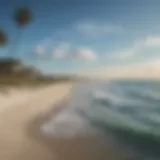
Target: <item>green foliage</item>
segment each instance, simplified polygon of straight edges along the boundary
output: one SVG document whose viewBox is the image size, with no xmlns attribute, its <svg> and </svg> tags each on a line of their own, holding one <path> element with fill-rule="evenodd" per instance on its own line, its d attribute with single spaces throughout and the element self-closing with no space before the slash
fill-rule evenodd
<svg viewBox="0 0 160 160">
<path fill-rule="evenodd" d="M 3 29 L 0 28 L 0 46 L 3 46 L 7 43 L 8 39 L 7 35 L 6 34 Z"/>
</svg>

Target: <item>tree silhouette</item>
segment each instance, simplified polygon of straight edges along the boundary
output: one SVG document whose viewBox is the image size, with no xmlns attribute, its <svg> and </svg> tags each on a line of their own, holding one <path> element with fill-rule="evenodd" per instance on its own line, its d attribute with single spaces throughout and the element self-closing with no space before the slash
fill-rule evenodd
<svg viewBox="0 0 160 160">
<path fill-rule="evenodd" d="M 23 27 L 29 23 L 32 17 L 32 16 L 31 12 L 29 8 L 27 8 L 23 7 L 25 8 L 20 8 L 17 10 L 16 11 L 14 17 L 15 22 L 16 22 L 19 27 Z"/>
<path fill-rule="evenodd" d="M 32 14 L 30 9 L 26 7 L 23 7 L 16 9 L 14 14 L 13 14 L 12 18 L 16 24 L 19 30 L 17 33 L 17 34 L 11 48 L 9 50 L 8 55 L 9 55 L 14 58 L 15 58 L 14 56 L 16 52 L 17 48 L 20 44 L 20 41 L 22 33 L 21 29 L 22 29 L 30 22 L 32 18 Z M 0 28 L 0 47 L 4 46 L 8 41 L 8 37 L 2 28 Z"/>
<path fill-rule="evenodd" d="M 17 31 L 17 36 L 14 42 L 16 43 L 12 46 L 15 48 L 12 48 L 11 53 L 13 55 L 15 55 L 16 50 L 18 46 L 18 44 L 20 41 L 22 33 L 21 30 L 25 26 L 30 22 L 32 18 L 32 14 L 30 9 L 26 7 L 21 7 L 23 8 L 19 8 L 15 11 L 13 19 L 17 25 L 19 29 L 18 33 Z"/>
<path fill-rule="evenodd" d="M 3 29 L 0 28 L 0 46 L 3 46 L 7 43 L 8 39 L 7 35 L 6 34 Z"/>
</svg>

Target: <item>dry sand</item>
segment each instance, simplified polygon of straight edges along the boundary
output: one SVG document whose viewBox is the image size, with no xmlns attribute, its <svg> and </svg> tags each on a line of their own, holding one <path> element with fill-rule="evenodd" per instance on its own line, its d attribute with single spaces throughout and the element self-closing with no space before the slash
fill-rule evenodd
<svg viewBox="0 0 160 160">
<path fill-rule="evenodd" d="M 39 142 L 35 139 L 30 136 L 30 126 L 36 118 L 38 116 L 44 115 L 49 112 L 49 111 L 54 105 L 62 100 L 71 90 L 73 84 L 69 83 L 64 84 L 59 84 L 34 91 L 27 91 L 27 94 L 24 94 L 24 92 L 19 93 L 14 96 L 8 97 L 8 102 L 1 97 L 4 101 L 0 101 L 0 108 L 1 106 L 0 115 L 0 160 L 49 160 L 53 159 L 54 155 L 46 145 Z"/>
<path fill-rule="evenodd" d="M 8 105 L 7 109 L 0 110 L 0 160 L 129 160 L 133 160 L 130 156 L 124 157 L 122 150 L 118 148 L 118 149 L 106 146 L 107 140 L 105 142 L 104 137 L 95 137 L 64 139 L 51 139 L 45 136 L 40 133 L 40 126 L 54 111 L 56 114 L 61 107 L 60 103 L 63 103 L 64 97 L 69 96 L 72 88 L 74 83 L 66 83 L 64 84 L 60 84 L 35 91 L 33 95 L 24 100 L 19 104 L 10 106 Z"/>
</svg>

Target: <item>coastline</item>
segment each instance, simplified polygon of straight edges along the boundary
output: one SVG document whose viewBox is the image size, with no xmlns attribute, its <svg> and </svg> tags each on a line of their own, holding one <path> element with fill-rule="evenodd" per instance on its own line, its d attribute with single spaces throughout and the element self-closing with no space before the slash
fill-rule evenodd
<svg viewBox="0 0 160 160">
<path fill-rule="evenodd" d="M 44 134 L 40 131 L 40 126 L 45 123 L 44 122 L 49 120 L 55 116 L 59 113 L 65 108 L 65 104 L 67 103 L 66 99 L 60 103 L 56 104 L 50 111 L 45 114 L 39 115 L 33 120 L 31 124 L 28 128 L 29 134 L 33 139 L 45 145 L 49 148 L 53 154 L 55 160 L 86 160 L 97 160 L 99 159 L 104 160 L 108 159 L 113 160 L 131 160 L 135 159 L 140 160 L 138 156 L 134 155 L 131 153 L 127 153 L 124 149 L 117 145 L 117 146 L 114 145 L 112 140 L 109 134 L 107 135 L 100 134 L 94 135 L 96 134 L 92 134 L 85 136 L 63 137 L 56 137 Z M 49 160 L 51 159 L 47 159 L 45 160 Z"/>
<path fill-rule="evenodd" d="M 93 136 L 73 138 L 58 138 L 48 137 L 40 131 L 40 127 L 45 121 L 49 119 L 62 110 L 68 100 L 72 94 L 74 88 L 77 88 L 78 83 L 68 82 L 54 85 L 38 91 L 31 99 L 24 103 L 7 109 L 0 113 L 0 151 L 0 159 L 7 160 L 57 160 L 97 160 L 99 159 L 104 160 L 108 159 L 113 160 L 132 160 L 131 156 L 126 154 L 122 148 L 111 146 L 109 136 L 96 135 Z"/>
<path fill-rule="evenodd" d="M 8 105 L 8 108 L 3 107 L 3 111 L 0 112 L 0 131 L 1 129 L 0 136 L 0 159 L 7 160 L 29 160 L 27 159 L 34 160 L 52 160 L 56 157 L 51 150 L 46 144 L 39 140 L 37 142 L 38 135 L 34 133 L 35 129 L 40 130 L 34 123 L 35 119 L 39 117 L 43 117 L 52 110 L 61 102 L 69 96 L 75 83 L 71 82 L 55 84 L 54 85 L 40 89 L 36 91 L 31 95 L 20 103 L 16 103 L 12 106 Z M 31 131 L 31 127 L 29 126 L 34 126 L 35 128 L 34 130 Z M 42 122 L 41 120 L 37 123 Z"/>
</svg>

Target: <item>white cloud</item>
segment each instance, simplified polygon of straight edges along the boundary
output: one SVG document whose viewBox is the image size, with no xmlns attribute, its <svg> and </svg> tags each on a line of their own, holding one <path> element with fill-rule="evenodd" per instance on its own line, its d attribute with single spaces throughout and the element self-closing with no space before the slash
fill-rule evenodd
<svg viewBox="0 0 160 160">
<path fill-rule="evenodd" d="M 111 24 L 105 24 L 93 23 L 86 22 L 82 23 L 76 24 L 76 29 L 80 32 L 88 36 L 102 36 L 108 34 L 118 34 L 123 32 L 123 28 L 119 26 Z"/>
<path fill-rule="evenodd" d="M 45 48 L 42 46 L 38 46 L 35 50 L 35 52 L 34 52 L 37 56 L 41 56 L 45 54 Z"/>
<path fill-rule="evenodd" d="M 112 53 L 108 54 L 107 53 L 107 57 L 119 59 L 126 59 L 131 57 L 134 56 L 135 50 L 136 49 L 131 48 L 129 49 L 125 49 L 121 51 L 116 51 Z"/>
<path fill-rule="evenodd" d="M 58 59 L 62 59 L 67 58 L 71 49 L 71 48 L 70 44 L 65 42 L 61 42 L 57 47 L 53 49 L 52 53 L 52 57 Z"/>
<path fill-rule="evenodd" d="M 56 59 L 63 59 L 76 60 L 80 60 L 91 61 L 96 59 L 96 55 L 95 55 L 94 51 L 89 48 L 78 48 L 73 51 L 72 48 L 73 48 L 69 43 L 61 42 L 57 47 L 53 49 L 52 53 L 52 57 Z"/>
<path fill-rule="evenodd" d="M 39 46 L 38 44 L 34 51 L 34 54 L 37 56 L 44 56 L 46 54 L 46 50 L 48 47 L 49 46 L 52 44 L 52 39 L 50 38 L 45 38 L 41 40 L 39 44 Z"/>
<path fill-rule="evenodd" d="M 77 59 L 89 61 L 92 61 L 96 59 L 96 55 L 95 55 L 94 51 L 90 50 L 92 49 L 86 48 L 80 48 L 76 50 L 74 54 L 73 52 L 73 57 Z"/>
<path fill-rule="evenodd" d="M 132 57 L 137 56 L 144 54 L 159 54 L 160 56 L 160 37 L 158 36 L 147 36 L 146 38 L 135 41 L 134 44 L 127 48 L 126 48 L 119 50 L 116 51 L 106 55 L 108 56 L 106 57 L 114 58 L 123 59 L 134 58 Z"/>
<path fill-rule="evenodd" d="M 155 79 L 160 78 L 160 58 L 158 59 L 154 59 L 142 62 L 121 66 L 123 65 L 111 66 L 107 66 L 97 69 L 92 70 L 94 71 L 90 71 L 86 72 L 86 75 L 89 75 L 93 77 L 98 77 L 103 79 L 103 78 L 107 79 L 114 78 L 151 78 Z"/>
<path fill-rule="evenodd" d="M 145 41 L 145 45 L 148 46 L 153 47 L 160 46 L 160 37 L 158 36 L 148 36 L 146 40 Z"/>
<path fill-rule="evenodd" d="M 158 68 L 160 71 L 160 58 L 155 58 L 157 59 L 153 59 L 143 62 L 144 63 L 139 63 L 139 66 L 146 67 L 148 68 L 157 70 Z"/>
</svg>

